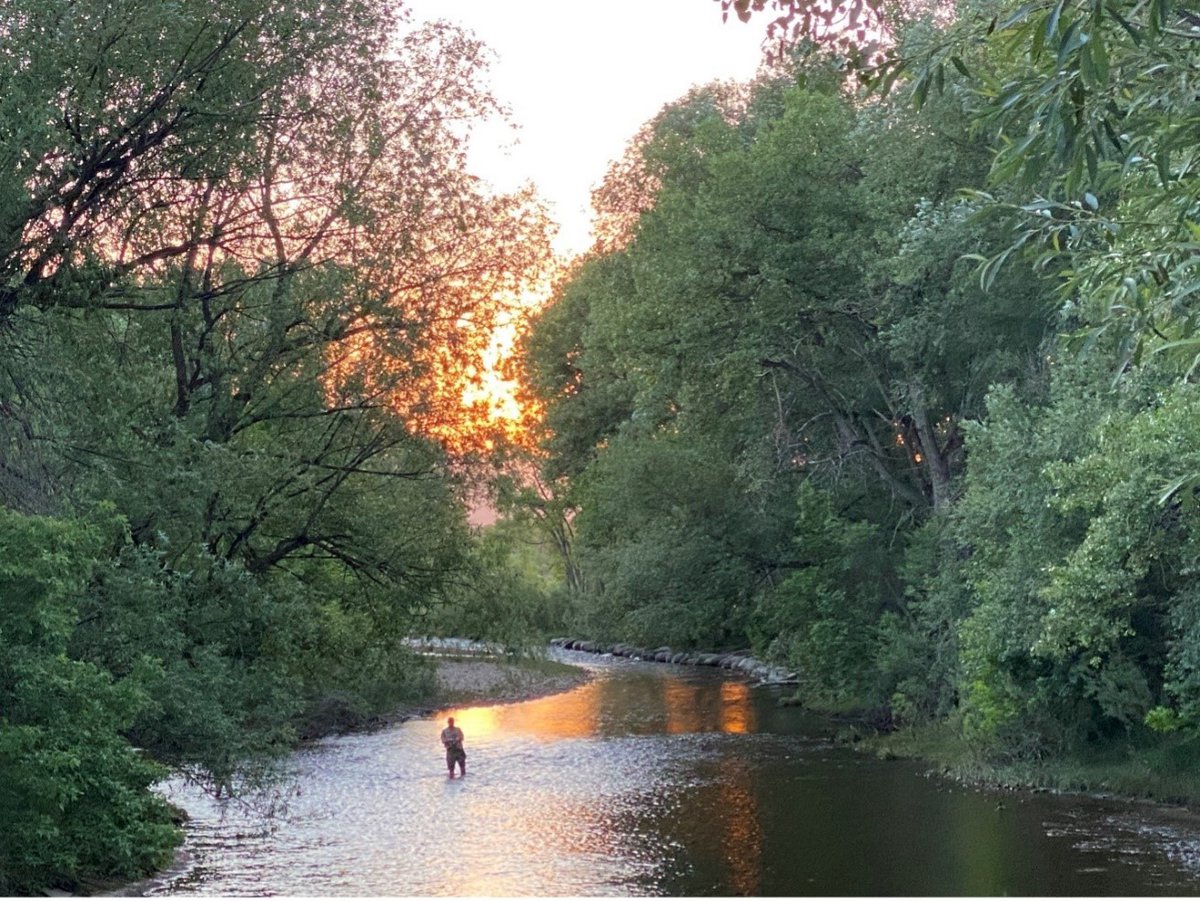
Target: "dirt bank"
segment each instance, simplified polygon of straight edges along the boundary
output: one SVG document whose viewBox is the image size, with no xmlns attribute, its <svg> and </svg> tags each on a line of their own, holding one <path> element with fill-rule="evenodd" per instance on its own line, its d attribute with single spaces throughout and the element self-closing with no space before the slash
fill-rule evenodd
<svg viewBox="0 0 1200 901">
<path fill-rule="evenodd" d="M 583 668 L 548 660 L 512 662 L 486 658 L 443 658 L 436 661 L 436 688 L 425 706 L 436 709 L 467 704 L 485 704 L 508 703 L 564 692 L 589 680 L 591 674 Z"/>
</svg>

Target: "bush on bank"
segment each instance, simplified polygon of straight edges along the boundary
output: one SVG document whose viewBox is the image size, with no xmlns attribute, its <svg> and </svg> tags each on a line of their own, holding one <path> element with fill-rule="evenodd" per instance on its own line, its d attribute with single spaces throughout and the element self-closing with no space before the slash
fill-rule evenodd
<svg viewBox="0 0 1200 901">
<path fill-rule="evenodd" d="M 138 717 L 155 705 L 147 687 L 154 679 L 154 663 L 139 660 L 120 679 L 91 663 L 71 658 L 66 649 L 76 625 L 83 590 L 101 563 L 105 531 L 93 524 L 28 517 L 0 508 L 0 895 L 31 894 L 51 885 L 75 889 L 87 881 L 131 878 L 166 863 L 180 838 L 164 802 L 148 789 L 167 772 L 132 746 L 125 735 Z"/>
</svg>

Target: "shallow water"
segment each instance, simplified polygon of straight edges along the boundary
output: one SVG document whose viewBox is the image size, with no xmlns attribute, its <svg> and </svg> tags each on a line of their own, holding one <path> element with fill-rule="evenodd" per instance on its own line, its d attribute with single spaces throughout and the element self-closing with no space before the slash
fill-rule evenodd
<svg viewBox="0 0 1200 901">
<path fill-rule="evenodd" d="M 435 719 L 410 721 L 384 731 L 327 739 L 293 756 L 293 782 L 268 820 L 241 805 L 220 805 L 185 785 L 168 790 L 190 813 L 187 869 L 152 883 L 150 894 L 295 895 L 1001 895 L 1200 895 L 1200 818 L 1185 811 L 1042 794 L 989 794 L 924 777 L 919 763 L 874 760 L 831 744 L 828 724 L 776 703 L 777 693 L 719 671 L 564 653 L 563 658 L 595 668 L 595 680 L 568 693 L 529 702 L 446 711 Z M 447 780 L 438 735 L 449 713 L 465 731 L 469 759 L 466 779 Z"/>
</svg>

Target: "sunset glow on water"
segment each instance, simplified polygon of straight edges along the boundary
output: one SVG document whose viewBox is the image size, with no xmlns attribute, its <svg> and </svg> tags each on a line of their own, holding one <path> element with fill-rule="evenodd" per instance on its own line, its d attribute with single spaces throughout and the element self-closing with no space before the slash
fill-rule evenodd
<svg viewBox="0 0 1200 901">
<path fill-rule="evenodd" d="M 294 782 L 272 820 L 258 820 L 246 811 L 181 789 L 175 797 L 190 811 L 188 867 L 152 885 L 150 894 L 291 895 L 582 896 L 1194 894 L 1200 883 L 1200 823 L 1193 817 L 1143 816 L 1097 800 L 1007 793 L 1002 814 L 995 796 L 929 778 L 912 762 L 876 760 L 828 741 L 831 724 L 777 704 L 777 692 L 710 668 L 643 663 L 575 654 L 570 659 L 593 668 L 593 680 L 568 692 L 522 703 L 451 708 L 383 731 L 330 738 L 296 754 L 292 764 Z M 438 734 L 450 715 L 464 732 L 468 775 L 447 780 Z"/>
</svg>

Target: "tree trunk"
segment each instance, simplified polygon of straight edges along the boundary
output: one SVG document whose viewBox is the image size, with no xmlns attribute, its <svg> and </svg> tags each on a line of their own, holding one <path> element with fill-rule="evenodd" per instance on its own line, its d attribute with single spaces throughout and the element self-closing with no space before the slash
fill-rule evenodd
<svg viewBox="0 0 1200 901">
<path fill-rule="evenodd" d="M 939 512 L 946 508 L 953 500 L 955 495 L 951 469 L 947 449 L 939 445 L 937 435 L 929 416 L 922 387 L 914 381 L 909 383 L 909 392 L 913 420 L 921 446 L 922 461 L 931 485 L 933 511 Z"/>
</svg>

